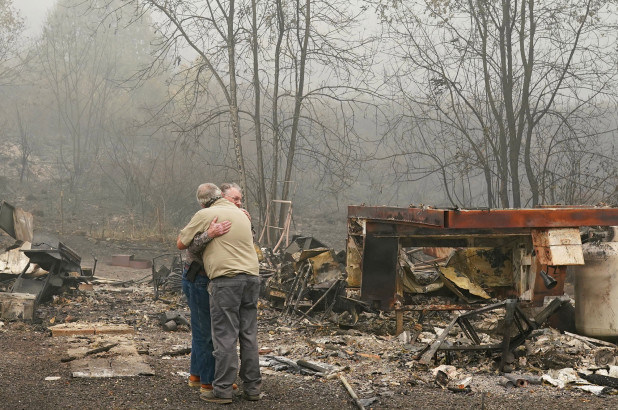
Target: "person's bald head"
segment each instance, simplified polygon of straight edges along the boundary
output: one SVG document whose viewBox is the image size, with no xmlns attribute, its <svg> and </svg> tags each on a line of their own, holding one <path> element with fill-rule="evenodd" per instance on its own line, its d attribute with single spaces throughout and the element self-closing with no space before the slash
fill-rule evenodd
<svg viewBox="0 0 618 410">
<path fill-rule="evenodd" d="M 239 185 L 235 183 L 222 183 L 221 186 L 221 196 L 226 199 L 233 203 L 240 208 L 242 207 L 242 200 L 243 198 L 242 191 Z"/>
</svg>

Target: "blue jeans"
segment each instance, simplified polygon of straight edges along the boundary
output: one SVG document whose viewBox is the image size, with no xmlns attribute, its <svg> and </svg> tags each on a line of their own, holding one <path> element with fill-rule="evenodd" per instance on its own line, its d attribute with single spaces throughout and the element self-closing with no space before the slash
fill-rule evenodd
<svg viewBox="0 0 618 410">
<path fill-rule="evenodd" d="M 209 280 L 206 276 L 198 274 L 193 282 L 186 280 L 186 268 L 183 272 L 182 288 L 187 297 L 189 307 L 191 312 L 190 319 L 192 334 L 192 343 L 190 365 L 190 373 L 193 375 L 199 375 L 202 384 L 212 384 L 214 379 L 215 367 L 215 360 L 213 354 L 213 346 L 211 328 L 210 303 L 208 289 Z"/>
</svg>

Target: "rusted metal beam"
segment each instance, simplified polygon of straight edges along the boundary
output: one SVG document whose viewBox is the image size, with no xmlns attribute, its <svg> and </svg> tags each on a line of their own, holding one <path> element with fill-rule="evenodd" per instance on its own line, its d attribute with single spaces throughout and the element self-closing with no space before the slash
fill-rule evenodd
<svg viewBox="0 0 618 410">
<path fill-rule="evenodd" d="M 395 310 L 396 324 L 395 336 L 396 336 L 400 335 L 403 331 L 403 313 L 405 313 L 401 310 Z"/>
<path fill-rule="evenodd" d="M 478 228 L 550 228 L 592 226 L 612 226 L 618 224 L 618 208 L 583 207 L 571 208 L 555 208 L 513 209 L 487 210 L 473 210 L 445 211 L 445 227 L 453 229 Z"/>
<path fill-rule="evenodd" d="M 425 226 L 449 229 L 488 229 L 511 228 L 547 228 L 593 226 L 611 226 L 618 225 L 618 208 L 602 207 L 564 207 L 520 209 L 453 209 L 409 208 L 348 206 L 348 217 L 361 218 L 369 220 L 409 223 Z"/>
<path fill-rule="evenodd" d="M 424 225 L 439 227 L 444 227 L 444 210 L 425 208 L 406 208 L 384 207 L 348 206 L 348 218 L 357 218 L 383 220 L 401 222 L 407 222 Z"/>
</svg>

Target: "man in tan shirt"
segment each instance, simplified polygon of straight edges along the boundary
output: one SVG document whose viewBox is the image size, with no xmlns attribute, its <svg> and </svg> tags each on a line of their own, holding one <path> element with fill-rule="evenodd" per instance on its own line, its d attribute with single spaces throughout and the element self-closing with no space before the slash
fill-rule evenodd
<svg viewBox="0 0 618 410">
<path fill-rule="evenodd" d="M 182 285 L 191 313 L 191 345 L 190 374 L 188 382 L 189 387 L 201 387 L 201 390 L 211 390 L 215 372 L 215 359 L 213 355 L 214 348 L 212 339 L 211 328 L 210 305 L 208 286 L 210 281 L 203 268 L 202 253 L 205 246 L 212 238 L 228 233 L 230 226 L 230 221 L 215 223 L 216 217 L 205 231 L 195 236 L 187 249 L 182 242 L 177 243 L 180 249 L 186 249 L 185 265 L 183 269 Z M 202 209 L 213 204 L 210 198 L 203 196 L 212 191 L 213 185 L 203 184 L 197 189 L 196 198 Z"/>
<path fill-rule="evenodd" d="M 241 357 L 240 375 L 246 400 L 259 400 L 261 383 L 257 338 L 257 302 L 260 288 L 259 267 L 253 241 L 250 222 L 246 215 L 234 204 L 226 199 L 220 197 L 221 191 L 211 183 L 212 189 L 205 194 L 213 203 L 197 212 L 178 237 L 178 247 L 188 246 L 198 232 L 203 232 L 216 217 L 220 221 L 231 221 L 231 228 L 226 234 L 213 239 L 205 249 L 203 255 L 204 268 L 211 281 L 209 285 L 212 332 L 216 364 L 213 391 L 206 391 L 201 394 L 201 398 L 209 402 L 225 404 L 232 402 L 232 387 L 238 372 L 238 358 L 236 347 L 239 340 Z"/>
</svg>

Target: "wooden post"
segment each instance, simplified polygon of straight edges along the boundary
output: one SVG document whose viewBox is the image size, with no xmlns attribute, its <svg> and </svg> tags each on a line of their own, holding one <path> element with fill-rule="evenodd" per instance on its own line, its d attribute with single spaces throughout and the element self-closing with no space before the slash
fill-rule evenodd
<svg viewBox="0 0 618 410">
<path fill-rule="evenodd" d="M 400 310 L 395 310 L 396 324 L 395 336 L 396 336 L 400 335 L 403 331 L 403 317 L 404 311 Z"/>
</svg>

